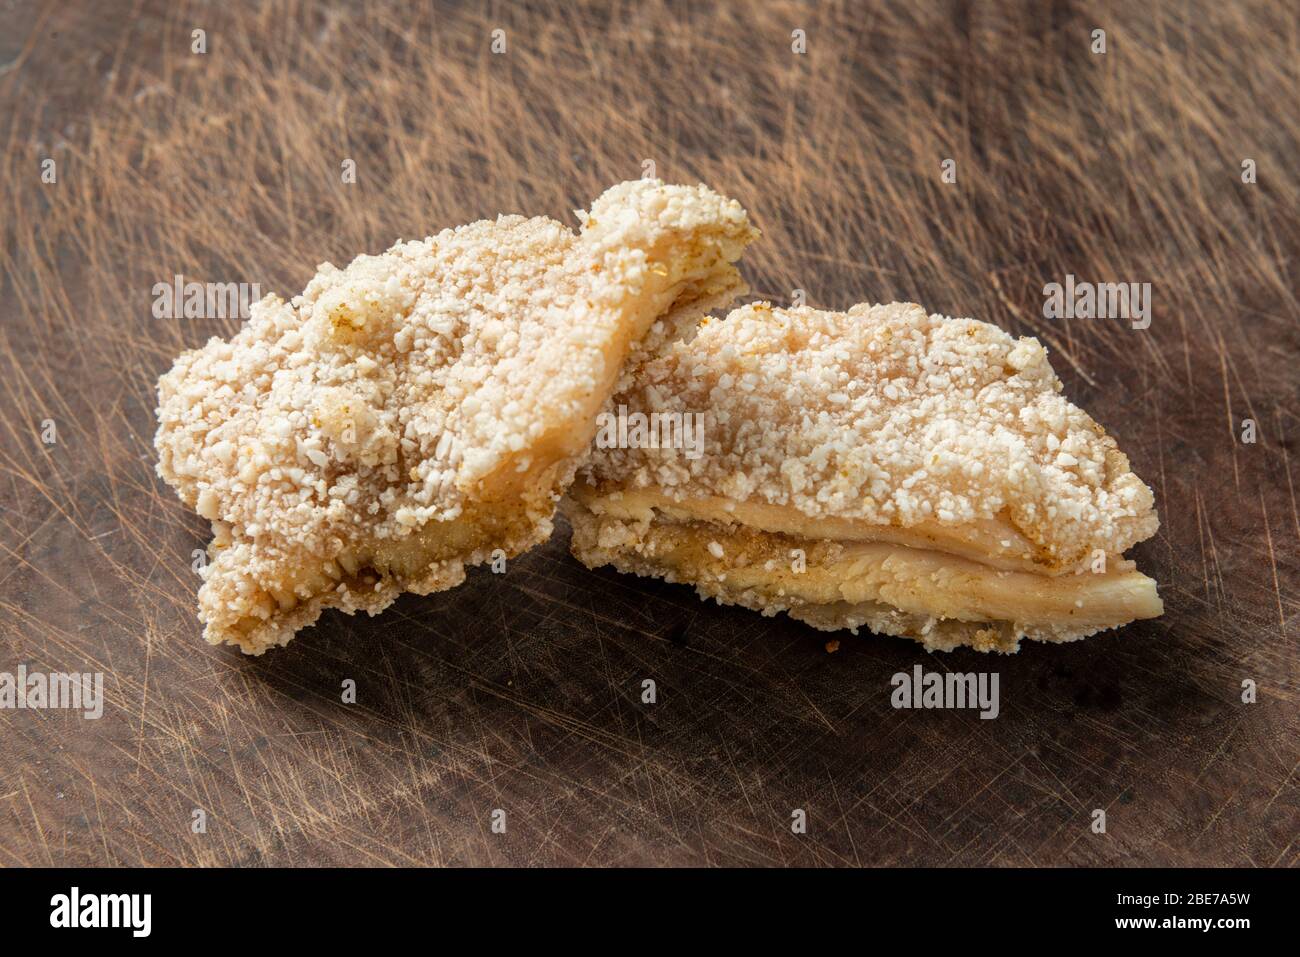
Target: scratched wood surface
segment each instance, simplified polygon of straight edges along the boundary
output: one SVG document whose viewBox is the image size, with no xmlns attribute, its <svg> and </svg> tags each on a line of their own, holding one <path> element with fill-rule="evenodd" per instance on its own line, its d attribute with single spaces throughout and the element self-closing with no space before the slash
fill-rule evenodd
<svg viewBox="0 0 1300 957">
<path fill-rule="evenodd" d="M 0 861 L 6 865 L 657 864 L 1297 864 L 1297 399 L 1297 23 L 1282 4 L 969 3 L 700 5 L 539 3 L 527 7 L 39 2 L 0 3 L 0 228 L 0 670 L 103 671 L 107 700 L 101 720 L 55 711 L 0 711 Z M 481 571 L 452 593 L 403 600 L 377 619 L 328 616 L 285 649 L 254 660 L 200 642 L 190 557 L 208 531 L 153 474 L 153 383 L 180 350 L 233 329 L 232 321 L 154 319 L 151 286 L 176 274 L 294 294 L 316 266 L 504 210 L 570 217 L 611 182 L 641 175 L 645 159 L 667 180 L 705 181 L 743 201 L 766 234 L 743 265 L 756 295 L 785 303 L 798 288 L 817 306 L 904 298 L 1043 338 L 1070 395 L 1115 434 L 1156 493 L 1163 529 L 1133 555 L 1160 583 L 1166 616 L 1070 646 L 1026 645 L 1017 657 L 929 656 L 903 640 L 846 635 L 832 655 L 823 635 L 789 621 L 700 603 L 689 589 L 584 569 L 566 555 L 567 528 L 498 576 Z M 889 678 L 914 666 L 999 672 L 1001 715 L 891 709 Z M 1042 286 L 1065 278 L 1152 283 L 1152 324 L 1043 318 Z M 643 679 L 657 682 L 658 703 L 640 703 Z M 807 811 L 808 833 L 791 833 L 792 810 Z M 343 680 L 357 681 L 357 704 L 340 702 Z M 1090 51 L 1092 29 L 1106 29 L 1106 53 Z M 344 159 L 357 162 L 357 183 L 339 181 Z M 206 30 L 207 53 L 191 52 L 193 29 Z M 1242 183 L 1242 160 L 1256 161 L 1258 182 Z M 1089 830 L 1096 808 L 1107 811 L 1106 834 Z M 1258 703 L 1241 702 L 1244 680 L 1258 683 Z M 792 52 L 793 30 L 806 30 L 807 53 Z M 952 158 L 958 181 L 944 184 L 939 164 Z M 506 811 L 506 833 L 492 833 L 493 809 Z M 56 183 L 40 181 L 45 158 L 55 159 Z"/>
</svg>

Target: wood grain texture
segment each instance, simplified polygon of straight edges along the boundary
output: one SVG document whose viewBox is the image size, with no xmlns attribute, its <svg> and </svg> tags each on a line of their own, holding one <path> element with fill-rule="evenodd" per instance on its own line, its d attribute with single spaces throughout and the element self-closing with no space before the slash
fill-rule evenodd
<svg viewBox="0 0 1300 957">
<path fill-rule="evenodd" d="M 104 671 L 108 702 L 100 721 L 55 711 L 0 711 L 0 864 L 1151 864 L 1296 865 L 1300 530 L 1295 493 L 1298 334 L 1297 25 L 1284 4 L 950 3 L 462 6 L 138 3 L 0 4 L 0 394 L 0 670 Z M 1028 645 L 1015 657 L 929 656 L 907 641 L 845 635 L 836 655 L 807 627 L 698 601 L 689 589 L 584 569 L 567 556 L 566 529 L 497 576 L 481 570 L 454 592 L 404 600 L 375 620 L 328 616 L 282 651 L 254 660 L 200 642 L 190 557 L 208 531 L 153 474 L 153 384 L 178 351 L 232 330 L 234 322 L 153 319 L 151 286 L 176 274 L 296 293 L 316 267 L 503 210 L 570 217 L 610 183 L 640 175 L 646 158 L 669 181 L 704 181 L 744 202 L 766 235 L 742 265 L 757 295 L 785 303 L 797 287 L 817 306 L 907 299 L 1042 338 L 1071 396 L 1113 432 L 1156 493 L 1164 527 L 1134 555 L 1161 584 L 1166 616 L 1067 647 Z M 889 677 L 919 661 L 929 668 L 1000 672 L 1002 716 L 891 709 Z M 1153 283 L 1153 324 L 1142 332 L 1118 320 L 1044 320 L 1042 286 L 1065 278 Z M 1088 51 L 1093 27 L 1107 29 L 1107 54 Z M 640 704 L 642 679 L 658 682 L 658 705 Z M 792 809 L 807 809 L 809 833 L 790 833 Z M 207 30 L 208 54 L 189 52 L 193 28 Z M 1107 809 L 1107 834 L 1090 833 L 1092 809 Z M 41 183 L 41 159 L 57 160 L 58 183 Z M 1258 162 L 1259 182 L 1241 183 L 1242 159 Z M 942 159 L 957 160 L 957 184 L 940 181 Z M 193 809 L 207 811 L 208 833 L 190 833 Z M 1240 703 L 1246 678 L 1259 683 L 1258 704 Z M 808 53 L 791 53 L 793 29 L 807 30 Z M 346 678 L 358 682 L 358 704 L 339 701 Z M 340 183 L 343 159 L 357 161 L 358 182 Z M 490 53 L 491 30 L 506 30 L 507 52 Z M 1242 419 L 1257 422 L 1258 442 L 1240 442 Z M 507 811 L 507 833 L 490 832 L 495 808 Z M 57 444 L 41 443 L 43 420 L 57 423 Z"/>
</svg>

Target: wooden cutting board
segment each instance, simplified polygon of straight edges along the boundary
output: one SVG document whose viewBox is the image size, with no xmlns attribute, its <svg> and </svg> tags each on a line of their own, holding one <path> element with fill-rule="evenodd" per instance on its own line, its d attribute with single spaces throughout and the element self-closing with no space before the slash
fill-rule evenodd
<svg viewBox="0 0 1300 957">
<path fill-rule="evenodd" d="M 26 0 L 0 7 L 0 226 L 0 671 L 102 672 L 106 702 L 101 719 L 52 710 L 0 710 L 0 864 L 1020 864 L 1295 865 L 1297 859 L 1297 449 L 1297 31 L 1282 5 L 1044 3 L 895 5 L 537 5 L 413 12 L 406 4 L 40 4 Z M 766 235 L 742 266 L 756 297 L 831 307 L 903 298 L 1042 338 L 1069 394 L 1113 433 L 1156 494 L 1163 529 L 1131 554 L 1161 584 L 1165 617 L 1067 646 L 1026 645 L 1017 656 L 929 655 L 907 641 L 846 633 L 831 654 L 825 636 L 790 621 L 700 602 L 689 589 L 583 568 L 567 555 L 567 528 L 496 576 L 482 569 L 451 593 L 403 600 L 375 620 L 330 614 L 285 649 L 254 660 L 201 643 L 191 560 L 209 533 L 153 474 L 153 384 L 179 351 L 235 329 L 236 320 L 155 318 L 153 285 L 177 276 L 295 294 L 317 266 L 505 210 L 565 219 L 612 183 L 651 171 L 670 181 L 704 181 L 744 202 Z M 1001 715 L 891 708 L 891 676 L 914 667 L 999 674 Z M 1076 280 L 1151 283 L 1150 328 L 1117 319 L 1046 318 L 1043 286 Z"/>
</svg>

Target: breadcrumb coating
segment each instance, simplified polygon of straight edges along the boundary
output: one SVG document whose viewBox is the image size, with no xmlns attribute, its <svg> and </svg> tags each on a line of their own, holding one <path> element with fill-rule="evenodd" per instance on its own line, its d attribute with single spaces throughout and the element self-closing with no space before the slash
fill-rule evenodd
<svg viewBox="0 0 1300 957">
<path fill-rule="evenodd" d="M 1163 612 L 1154 583 L 1121 555 L 1159 528 L 1152 494 L 1102 427 L 1064 397 L 1041 344 L 979 321 L 929 315 L 917 304 L 859 305 L 844 313 L 757 304 L 736 309 L 723 321 L 704 320 L 693 340 L 672 342 L 636 370 L 634 386 L 614 399 L 632 412 L 705 415 L 704 455 L 692 458 L 677 448 L 597 449 L 566 498 L 574 555 L 590 567 L 610 564 L 623 571 L 693 584 L 702 596 L 772 614 L 783 611 L 823 630 L 866 628 L 916 639 L 935 651 L 967 644 L 980 650 L 1015 651 L 1022 638 L 1064 642 Z"/>
<path fill-rule="evenodd" d="M 603 487 L 651 488 L 677 501 L 705 496 L 791 507 L 810 519 L 833 518 L 889 527 L 966 527 L 984 520 L 1004 523 L 1030 543 L 1032 562 L 1045 572 L 1060 573 L 1085 565 L 1096 549 L 1117 556 L 1158 529 L 1152 492 L 1130 469 L 1128 459 L 1092 418 L 1064 398 L 1043 346 L 1034 338 L 1015 339 L 991 323 L 929 315 L 918 304 L 858 305 L 843 313 L 755 304 L 736 309 L 725 320 L 705 321 L 692 341 L 675 341 L 638 370 L 634 388 L 614 399 L 632 411 L 705 414 L 705 454 L 692 460 L 677 449 L 599 449 L 583 472 L 587 483 Z"/>
<path fill-rule="evenodd" d="M 236 336 L 184 353 L 159 381 L 158 472 L 215 530 L 199 600 L 209 642 L 232 642 L 250 654 L 284 643 L 328 607 L 376 614 L 404 590 L 425 593 L 462 582 L 465 566 L 488 560 L 497 548 L 510 557 L 548 536 L 556 502 L 588 451 L 596 419 L 634 350 L 657 348 L 744 289 L 733 264 L 756 235 L 740 205 L 707 189 L 642 180 L 615 185 L 593 204 L 578 234 L 550 219 L 501 216 L 396 245 L 381 255 L 360 255 L 344 270 L 325 262 L 301 294 L 288 302 L 268 295 Z"/>
</svg>

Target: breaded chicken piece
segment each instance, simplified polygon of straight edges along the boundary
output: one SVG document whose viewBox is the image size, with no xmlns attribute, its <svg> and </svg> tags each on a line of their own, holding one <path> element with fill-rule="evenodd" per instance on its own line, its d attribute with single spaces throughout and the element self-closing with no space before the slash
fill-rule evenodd
<svg viewBox="0 0 1300 957">
<path fill-rule="evenodd" d="M 915 304 L 860 305 L 841 313 L 759 304 L 739 308 L 724 320 L 705 321 L 693 341 L 671 343 L 636 372 L 634 387 L 613 400 L 633 414 L 704 415 L 703 454 L 692 457 L 675 448 L 598 449 L 571 489 L 563 510 L 573 526 L 572 552 L 586 564 L 694 584 L 702 596 L 772 614 L 781 610 L 822 630 L 859 629 L 913 638 L 931 649 L 1017 650 L 1022 638 L 1065 642 L 1163 612 L 1154 582 L 1122 557 L 1125 550 L 1157 532 L 1152 492 L 1130 469 L 1128 459 L 1098 424 L 1064 398 L 1043 346 L 1035 338 L 1014 339 L 990 323 L 931 315 Z"/>
<path fill-rule="evenodd" d="M 377 614 L 405 590 L 423 594 L 459 585 L 468 566 L 489 560 L 497 549 L 511 557 L 548 537 L 556 503 L 588 451 L 597 416 L 634 351 L 658 346 L 743 290 L 734 263 L 756 234 L 740 205 L 707 189 L 636 180 L 613 187 L 594 203 L 578 234 L 551 219 L 499 216 L 358 258 L 342 271 L 327 263 L 291 303 L 269 295 L 254 307 L 249 322 L 228 342 L 217 338 L 181 356 L 159 383 L 158 472 L 215 530 L 198 602 L 209 643 L 230 642 L 251 655 L 284 643 L 328 608 Z"/>
</svg>

